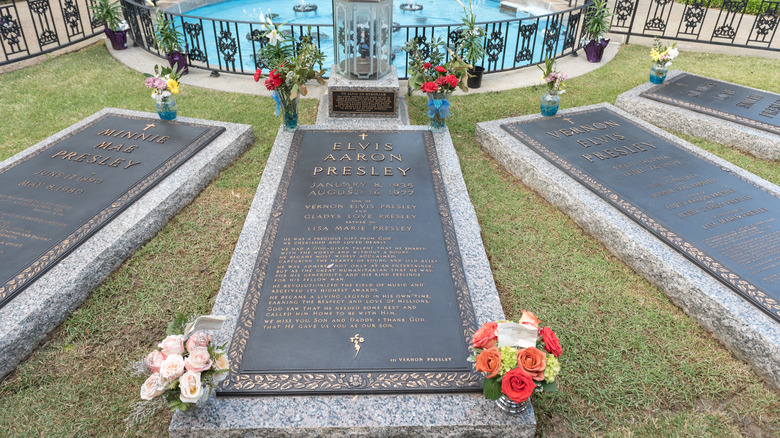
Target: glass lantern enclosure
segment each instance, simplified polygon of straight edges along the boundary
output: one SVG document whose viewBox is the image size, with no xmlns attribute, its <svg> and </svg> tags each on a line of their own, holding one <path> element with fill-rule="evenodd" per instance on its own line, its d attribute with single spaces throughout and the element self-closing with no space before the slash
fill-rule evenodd
<svg viewBox="0 0 780 438">
<path fill-rule="evenodd" d="M 333 0 L 334 34 L 334 57 L 335 71 L 345 77 L 351 79 L 380 79 L 391 71 L 392 42 L 392 12 L 393 0 Z"/>
</svg>

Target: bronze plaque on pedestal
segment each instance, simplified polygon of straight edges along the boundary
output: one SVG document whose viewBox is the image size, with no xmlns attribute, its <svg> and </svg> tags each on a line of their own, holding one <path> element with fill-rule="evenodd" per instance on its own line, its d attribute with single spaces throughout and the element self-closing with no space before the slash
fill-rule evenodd
<svg viewBox="0 0 780 438">
<path fill-rule="evenodd" d="M 331 90 L 330 95 L 331 113 L 336 114 L 363 114 L 394 115 L 397 113 L 396 100 L 396 93 L 392 91 L 373 91 L 351 90 Z"/>
<path fill-rule="evenodd" d="M 229 351 L 231 371 L 218 392 L 229 395 L 325 393 L 442 392 L 481 390 L 481 378 L 467 361 L 468 345 L 476 324 L 432 135 L 427 131 L 328 131 L 299 129 L 294 136 L 287 162 Z"/>
<path fill-rule="evenodd" d="M 109 114 L 97 119 L 60 140 L 0 169 L 0 306 L 7 304 L 11 299 L 142 196 L 221 133 L 225 128 L 186 123 L 162 121 L 158 119 Z"/>
</svg>

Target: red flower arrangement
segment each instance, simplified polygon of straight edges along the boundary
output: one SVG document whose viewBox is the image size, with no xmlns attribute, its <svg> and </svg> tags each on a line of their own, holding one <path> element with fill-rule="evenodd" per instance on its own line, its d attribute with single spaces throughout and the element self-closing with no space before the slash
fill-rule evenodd
<svg viewBox="0 0 780 438">
<path fill-rule="evenodd" d="M 562 348 L 556 334 L 548 327 L 539 328 L 541 322 L 533 313 L 524 311 L 519 321 L 488 322 L 475 332 L 472 341 L 472 349 L 475 353 L 468 359 L 475 363 L 476 370 L 487 374 L 483 384 L 483 391 L 486 398 L 496 401 L 502 394 L 518 404 L 527 401 L 534 391 L 557 391 L 556 379 L 560 371 L 560 363 L 558 359 L 562 353 Z"/>
</svg>

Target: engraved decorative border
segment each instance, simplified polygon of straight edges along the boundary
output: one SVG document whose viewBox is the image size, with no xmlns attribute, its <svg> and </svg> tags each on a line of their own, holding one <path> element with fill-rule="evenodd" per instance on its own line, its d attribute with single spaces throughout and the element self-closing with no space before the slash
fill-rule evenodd
<svg viewBox="0 0 780 438">
<path fill-rule="evenodd" d="M 617 208 L 636 222 L 659 237 L 669 245 L 706 270 L 716 278 L 743 297 L 780 322 L 780 303 L 762 290 L 729 269 L 707 253 L 686 239 L 667 228 L 646 212 L 611 190 L 589 175 L 520 130 L 520 125 L 534 123 L 537 119 L 529 120 L 500 125 L 503 129 L 537 151 L 543 157 Z M 644 131 L 651 135 L 656 135 L 647 128 L 632 123 L 613 111 L 603 108 L 580 111 L 574 114 L 582 114 L 599 111 L 606 111 Z M 719 168 L 721 166 L 706 158 L 692 153 L 672 142 L 667 142 L 675 147 Z M 741 177 L 738 178 L 777 197 L 780 195 L 769 191 Z M 562 118 L 561 114 L 554 118 Z"/>
<path fill-rule="evenodd" d="M 747 126 L 767 131 L 776 134 L 780 134 L 780 126 L 773 125 L 749 118 L 685 101 L 680 99 L 655 93 L 665 86 L 670 86 L 677 81 L 687 76 L 697 77 L 722 84 L 727 84 L 744 89 L 748 88 L 743 86 L 700 76 L 687 73 L 683 73 L 667 82 L 655 86 L 641 93 L 640 96 L 650 99 L 713 116 Z M 776 97 L 776 100 L 780 99 L 780 95 L 760 90 L 750 90 L 755 92 L 760 91 L 767 95 Z"/>
<path fill-rule="evenodd" d="M 223 395 L 250 395 L 299 394 L 381 392 L 431 392 L 476 391 L 482 389 L 482 377 L 472 369 L 468 371 L 425 371 L 363 372 L 241 373 L 240 369 L 247 346 L 270 261 L 270 256 L 278 231 L 285 202 L 290 188 L 293 173 L 305 129 L 299 129 L 294 135 L 284 170 L 271 211 L 245 300 L 240 312 L 229 350 L 230 370 L 227 377 L 219 386 L 218 392 Z M 449 261 L 461 322 L 465 345 L 477 329 L 477 325 L 463 267 L 454 227 L 447 200 L 444 182 L 441 173 L 433 135 L 424 130 L 424 140 L 443 229 L 445 246 Z M 351 131 L 335 130 L 316 130 L 310 132 L 347 133 Z M 358 132 L 369 132 L 382 133 L 411 131 L 374 130 Z"/>
<path fill-rule="evenodd" d="M 353 90 L 338 90 L 334 89 L 329 97 L 331 109 L 330 110 L 332 114 L 343 115 L 347 115 L 351 114 L 358 115 L 395 115 L 398 109 L 397 104 L 397 97 L 393 91 L 361 91 L 358 93 L 385 94 L 390 94 L 394 96 L 393 101 L 393 107 L 392 111 L 355 111 L 337 110 L 334 108 L 335 104 L 332 94 L 338 92 L 356 92 Z"/>
<path fill-rule="evenodd" d="M 172 123 L 208 129 L 187 146 L 163 163 L 155 170 L 142 179 L 134 186 L 114 200 L 106 207 L 40 256 L 0 287 L 0 309 L 7 304 L 35 280 L 42 275 L 134 202 L 225 130 L 226 128 L 194 123 L 174 122 Z M 110 113 L 104 115 L 20 160 L 1 170 L 2 173 L 59 144 L 63 141 L 109 117 L 117 117 L 136 120 L 160 121 L 153 118 Z"/>
</svg>

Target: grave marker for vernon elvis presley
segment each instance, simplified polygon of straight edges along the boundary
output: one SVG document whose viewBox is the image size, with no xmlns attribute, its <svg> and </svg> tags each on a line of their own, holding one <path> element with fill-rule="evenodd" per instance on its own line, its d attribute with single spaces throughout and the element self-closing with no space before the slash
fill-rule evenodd
<svg viewBox="0 0 780 438">
<path fill-rule="evenodd" d="M 507 124 L 502 127 L 579 182 L 607 201 L 772 317 L 780 322 L 780 199 L 780 194 L 756 186 L 705 158 L 693 154 L 608 109 L 601 108 Z"/>
<path fill-rule="evenodd" d="M 39 277 L 220 134 L 225 128 L 190 123 L 166 122 L 152 118 L 106 114 L 63 138 L 0 170 L 0 308 Z"/>
<path fill-rule="evenodd" d="M 298 129 L 294 138 L 229 352 L 231 372 L 219 390 L 222 395 L 434 391 L 472 391 L 481 389 L 480 377 L 467 361 L 467 346 L 476 324 L 432 135 L 427 131 L 330 131 Z"/>
</svg>

